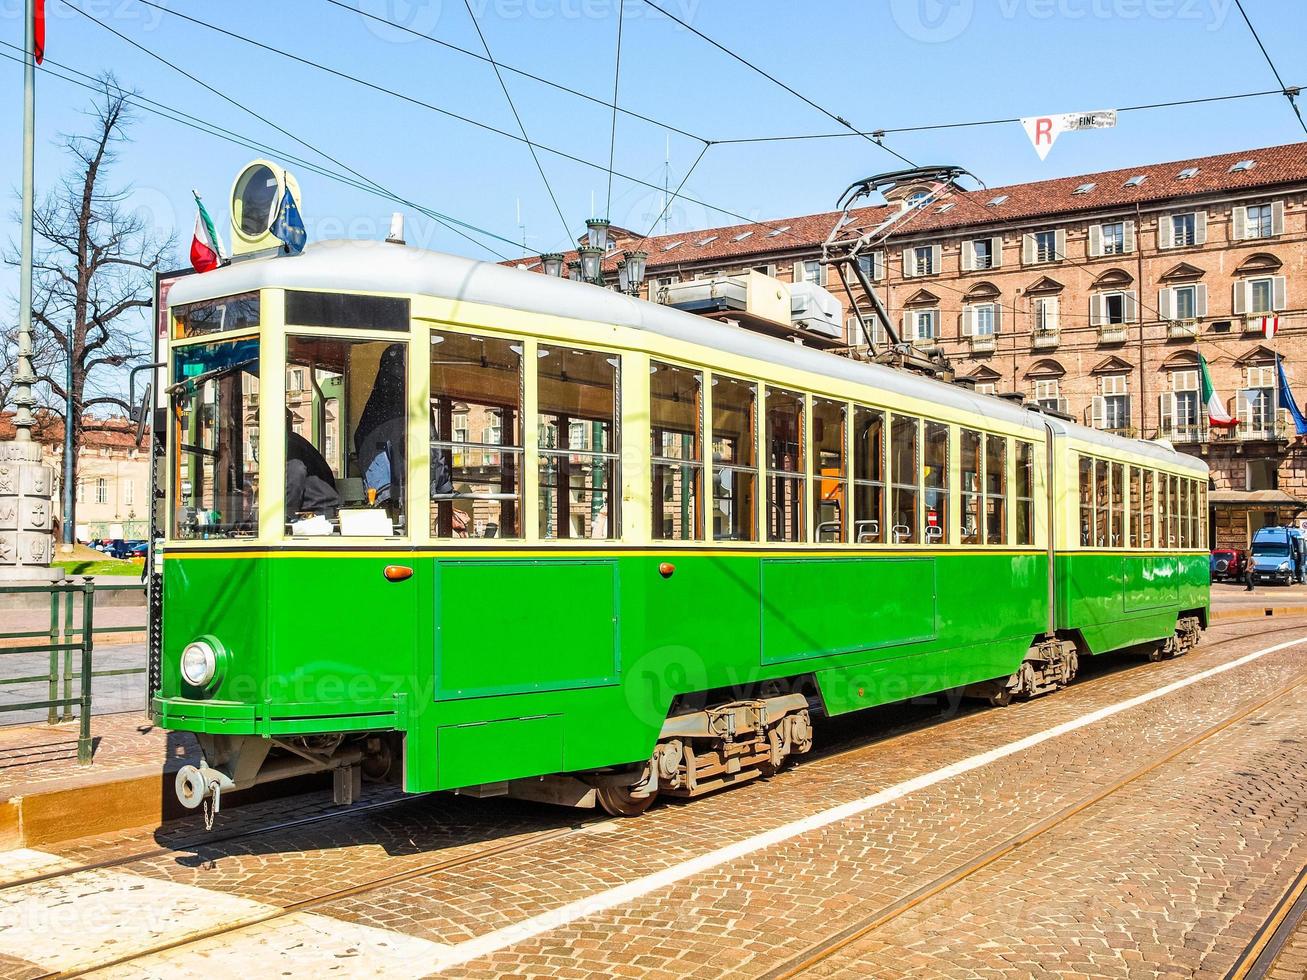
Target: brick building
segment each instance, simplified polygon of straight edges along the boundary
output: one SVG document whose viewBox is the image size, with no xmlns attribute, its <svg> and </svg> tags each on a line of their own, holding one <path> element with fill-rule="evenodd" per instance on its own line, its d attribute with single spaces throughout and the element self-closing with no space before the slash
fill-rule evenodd
<svg viewBox="0 0 1307 980">
<path fill-rule="evenodd" d="M 1276 393 L 1274 355 L 1280 354 L 1300 405 L 1307 386 L 1307 142 L 1050 180 L 931 196 L 926 186 L 900 186 L 881 204 L 851 211 L 840 237 L 854 236 L 902 213 L 863 264 L 902 340 L 946 352 L 958 376 L 993 394 L 1018 393 L 1094 426 L 1145 439 L 1161 438 L 1206 459 L 1212 469 L 1213 543 L 1242 547 L 1258 526 L 1307 518 L 1307 439 L 1298 436 Z M 822 244 L 841 215 L 832 212 L 648 238 L 612 227 L 606 270 L 612 272 L 622 251 L 637 246 L 648 253 L 645 294 L 655 299 L 673 282 L 730 275 L 754 268 L 785 281 L 816 280 L 850 307 L 839 277 L 820 261 Z M 1209 364 L 1215 389 L 1239 424 L 1233 429 L 1210 428 L 1200 392 L 1199 352 Z M 843 350 L 865 357 L 867 340 L 849 315 Z M 1274 340 L 1263 335 L 1263 317 L 1279 317 Z M 854 294 L 871 323 L 870 307 L 855 284 Z M 539 270 L 536 259 L 513 263 Z M 877 327 L 871 343 L 887 341 Z"/>
</svg>

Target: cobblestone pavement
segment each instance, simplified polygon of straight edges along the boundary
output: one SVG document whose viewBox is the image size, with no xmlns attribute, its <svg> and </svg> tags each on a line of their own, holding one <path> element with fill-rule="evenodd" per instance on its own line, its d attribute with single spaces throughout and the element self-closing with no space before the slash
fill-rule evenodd
<svg viewBox="0 0 1307 980">
<path fill-rule="evenodd" d="M 1156 665 L 1110 657 L 1088 665 L 1081 681 L 1064 693 L 1006 709 L 952 710 L 924 702 L 825 723 L 817 736 L 828 748 L 770 780 L 700 800 L 660 805 L 638 820 L 622 821 L 512 801 L 430 796 L 387 808 L 0 890 L 0 976 L 27 976 L 129 956 L 234 921 L 256 925 L 112 968 L 111 976 L 209 975 L 249 963 L 285 975 L 423 975 L 444 967 L 451 976 L 751 976 L 782 968 L 819 942 L 910 895 L 1246 708 L 1307 676 L 1307 641 L 1208 676 L 1253 651 L 1307 636 L 1307 622 L 1217 627 L 1188 657 Z M 845 976 L 1224 976 L 1307 859 L 1307 699 L 1299 687 L 832 954 L 812 972 Z M 43 853 L 0 854 L 0 883 L 26 877 L 34 863 L 79 862 L 108 850 L 129 854 L 140 838 L 123 835 Z M 63 935 L 74 922 L 78 941 L 47 951 L 37 939 L 49 925 L 57 908 Z M 283 916 L 279 911 L 313 896 L 339 896 Z M 368 889 L 377 878 L 411 876 Z"/>
</svg>

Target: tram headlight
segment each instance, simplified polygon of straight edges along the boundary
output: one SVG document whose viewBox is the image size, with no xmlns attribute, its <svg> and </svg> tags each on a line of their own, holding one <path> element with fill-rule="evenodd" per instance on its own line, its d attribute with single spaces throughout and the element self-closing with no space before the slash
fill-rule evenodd
<svg viewBox="0 0 1307 980">
<path fill-rule="evenodd" d="M 206 639 L 198 639 L 186 645 L 180 657 L 180 668 L 183 679 L 192 687 L 203 688 L 212 681 L 217 671 L 218 663 L 218 654 L 214 644 Z"/>
</svg>

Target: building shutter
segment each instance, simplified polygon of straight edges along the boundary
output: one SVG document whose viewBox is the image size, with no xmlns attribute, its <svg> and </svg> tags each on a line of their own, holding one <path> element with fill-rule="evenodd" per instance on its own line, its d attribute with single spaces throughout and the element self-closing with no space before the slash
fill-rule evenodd
<svg viewBox="0 0 1307 980">
<path fill-rule="evenodd" d="M 934 274 L 942 274 L 942 247 L 939 243 L 931 246 L 931 272 Z"/>
<path fill-rule="evenodd" d="M 1048 311 L 1045 318 L 1048 330 L 1055 333 L 1059 328 L 1060 297 L 1055 296 L 1050 298 L 1046 301 L 1048 305 Z"/>
<path fill-rule="evenodd" d="M 961 335 L 964 337 L 969 337 L 974 335 L 975 307 L 967 304 L 963 309 L 961 317 Z"/>
<path fill-rule="evenodd" d="M 1003 236 L 995 236 L 990 239 L 991 246 L 992 268 L 1000 268 L 1002 265 Z"/>
<path fill-rule="evenodd" d="M 1171 215 L 1161 215 L 1158 219 L 1158 249 L 1168 249 L 1173 247 L 1174 239 L 1174 227 Z"/>
<path fill-rule="evenodd" d="M 960 265 L 963 272 L 971 271 L 975 268 L 974 241 L 966 240 L 961 243 Z"/>
<path fill-rule="evenodd" d="M 1195 213 L 1195 234 L 1194 245 L 1200 245 L 1205 244 L 1207 237 L 1207 215 L 1205 210 L 1200 210 Z"/>
<path fill-rule="evenodd" d="M 1276 201 L 1271 204 L 1272 213 L 1271 228 L 1271 234 L 1278 237 L 1284 233 L 1284 205 L 1283 201 Z"/>
<path fill-rule="evenodd" d="M 885 250 L 876 250 L 871 253 L 872 263 L 872 281 L 884 278 L 885 272 Z"/>
<path fill-rule="evenodd" d="M 1095 293 L 1090 298 L 1090 326 L 1093 327 L 1101 326 L 1104 319 L 1104 295 Z"/>
<path fill-rule="evenodd" d="M 1163 433 L 1168 433 L 1175 427 L 1175 411 L 1176 397 L 1173 392 L 1162 392 L 1159 396 L 1159 430 Z"/>
<path fill-rule="evenodd" d="M 1247 208 L 1244 206 L 1233 206 L 1232 213 L 1231 239 L 1236 241 L 1247 238 Z"/>
<path fill-rule="evenodd" d="M 1105 404 L 1105 397 L 1097 395 L 1092 397 L 1091 408 L 1091 426 L 1098 429 L 1103 429 L 1106 415 Z"/>
<path fill-rule="evenodd" d="M 1034 263 L 1035 259 L 1035 237 L 1033 233 L 1026 233 L 1022 235 L 1022 261 L 1023 265 L 1029 265 Z"/>
<path fill-rule="evenodd" d="M 1286 277 L 1282 276 L 1272 277 L 1273 288 L 1272 309 L 1278 312 L 1286 309 L 1287 291 L 1287 286 Z"/>
<path fill-rule="evenodd" d="M 914 254 L 912 247 L 904 247 L 902 252 L 903 272 L 903 276 L 907 278 L 916 276 L 915 264 L 913 260 Z"/>
<path fill-rule="evenodd" d="M 1237 281 L 1233 283 L 1233 291 L 1232 310 L 1235 315 L 1244 315 L 1249 305 L 1248 297 L 1248 281 Z"/>
<path fill-rule="evenodd" d="M 1055 232 L 1055 252 L 1056 250 L 1055 261 L 1062 261 L 1066 256 L 1066 229 L 1057 229 Z"/>
<path fill-rule="evenodd" d="M 1245 389 L 1240 388 L 1235 395 L 1235 411 L 1234 416 L 1242 428 L 1246 430 L 1251 428 L 1252 420 L 1252 404 L 1245 393 Z"/>
<path fill-rule="evenodd" d="M 1195 318 L 1205 318 L 1207 315 L 1207 285 L 1200 283 L 1195 284 L 1195 293 L 1194 312 Z"/>
<path fill-rule="evenodd" d="M 996 335 L 1000 333 L 1002 325 L 1002 320 L 1003 308 L 1001 302 L 995 301 L 993 309 L 993 333 Z"/>
<path fill-rule="evenodd" d="M 902 314 L 899 341 L 911 343 L 915 338 L 910 328 L 912 315 L 910 311 L 906 311 Z"/>
<path fill-rule="evenodd" d="M 1093 224 L 1089 226 L 1088 235 L 1088 254 L 1090 258 L 1099 257 L 1103 254 L 1102 235 L 1102 226 L 1098 224 Z"/>
<path fill-rule="evenodd" d="M 1174 291 L 1170 288 L 1160 288 L 1158 294 L 1158 311 L 1160 319 L 1165 320 L 1171 320 L 1175 318 L 1175 314 Z"/>
<path fill-rule="evenodd" d="M 1123 292 L 1123 318 L 1125 323 L 1134 323 L 1138 318 L 1138 308 L 1137 292 L 1133 290 L 1128 290 Z"/>
<path fill-rule="evenodd" d="M 801 259 L 793 263 L 792 278 L 792 283 L 801 283 L 804 279 L 804 263 Z"/>
<path fill-rule="evenodd" d="M 1136 247 L 1135 240 L 1135 224 L 1133 220 L 1126 220 L 1122 222 L 1123 226 L 1123 251 L 1126 253 L 1133 253 Z"/>
</svg>

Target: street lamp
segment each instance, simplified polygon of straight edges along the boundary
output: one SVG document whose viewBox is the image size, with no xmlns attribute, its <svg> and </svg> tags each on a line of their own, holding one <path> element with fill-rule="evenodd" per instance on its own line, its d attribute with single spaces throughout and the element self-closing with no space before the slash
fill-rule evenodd
<svg viewBox="0 0 1307 980">
<path fill-rule="evenodd" d="M 629 292 L 628 267 L 625 260 L 618 260 L 616 267 L 618 279 L 618 288 L 620 292 L 625 293 Z"/>
<path fill-rule="evenodd" d="M 611 223 L 608 219 L 592 218 L 586 220 L 587 232 L 587 246 L 598 248 L 603 252 L 607 251 L 609 239 L 608 233 Z"/>
<path fill-rule="evenodd" d="M 581 265 L 581 280 L 601 285 L 601 265 L 606 249 L 592 245 L 585 245 L 578 249 Z"/>
<path fill-rule="evenodd" d="M 645 281 L 648 253 L 644 251 L 637 250 L 624 252 L 627 279 L 631 293 L 637 293 Z"/>
<path fill-rule="evenodd" d="M 564 265 L 564 255 L 561 253 L 552 252 L 541 255 L 541 259 L 543 266 L 543 270 L 545 275 L 558 278 L 562 277 Z"/>
<path fill-rule="evenodd" d="M 569 281 L 581 281 L 582 264 L 578 259 L 567 263 Z"/>
</svg>

